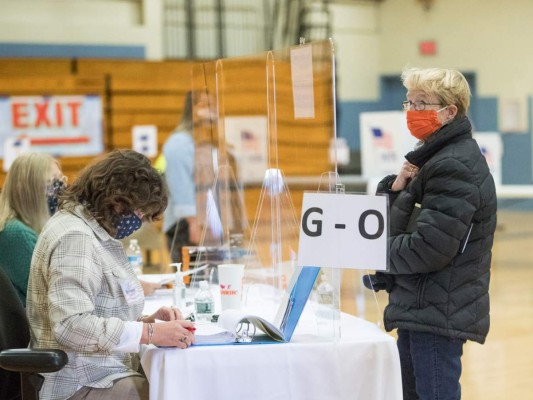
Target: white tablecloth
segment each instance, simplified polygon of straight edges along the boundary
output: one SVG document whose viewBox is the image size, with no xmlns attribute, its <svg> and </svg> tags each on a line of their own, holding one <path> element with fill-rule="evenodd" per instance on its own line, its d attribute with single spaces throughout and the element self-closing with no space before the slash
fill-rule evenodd
<svg viewBox="0 0 533 400">
<path fill-rule="evenodd" d="M 316 336 L 314 327 L 304 322 L 298 326 L 290 343 L 245 345 L 195 346 L 185 350 L 173 349 L 161 349 L 154 346 L 143 346 L 141 353 L 141 362 L 150 383 L 150 398 L 154 400 L 185 399 L 215 400 L 219 399 L 238 400 L 242 399 L 265 400 L 339 400 L 346 399 L 377 400 L 381 399 L 402 400 L 401 376 L 398 352 L 394 339 L 369 322 L 343 313 L 341 320 L 341 339 L 335 341 Z M 153 311 L 163 301 L 161 297 L 147 300 L 147 311 Z"/>
</svg>

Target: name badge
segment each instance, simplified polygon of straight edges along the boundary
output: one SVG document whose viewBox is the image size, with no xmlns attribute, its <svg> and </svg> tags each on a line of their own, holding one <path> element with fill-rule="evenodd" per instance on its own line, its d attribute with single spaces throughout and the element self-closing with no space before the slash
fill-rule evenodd
<svg viewBox="0 0 533 400">
<path fill-rule="evenodd" d="M 143 294 L 136 282 L 129 280 L 123 279 L 119 281 L 119 282 L 125 297 L 127 303 L 130 305 L 142 302 L 144 298 Z"/>
</svg>

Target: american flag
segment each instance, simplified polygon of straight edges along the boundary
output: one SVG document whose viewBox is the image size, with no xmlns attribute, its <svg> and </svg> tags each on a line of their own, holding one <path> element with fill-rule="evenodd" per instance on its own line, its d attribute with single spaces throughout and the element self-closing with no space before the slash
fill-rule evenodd
<svg viewBox="0 0 533 400">
<path fill-rule="evenodd" d="M 371 128 L 374 141 L 374 145 L 383 149 L 392 150 L 394 147 L 392 136 L 380 128 Z"/>
<path fill-rule="evenodd" d="M 491 151 L 485 146 L 481 145 L 480 148 L 482 154 L 485 158 L 490 169 L 492 169 L 493 158 L 492 155 Z"/>
</svg>

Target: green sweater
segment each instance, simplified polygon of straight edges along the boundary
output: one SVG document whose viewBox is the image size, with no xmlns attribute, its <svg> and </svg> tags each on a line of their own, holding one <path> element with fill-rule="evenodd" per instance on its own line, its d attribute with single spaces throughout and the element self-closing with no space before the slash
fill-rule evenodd
<svg viewBox="0 0 533 400">
<path fill-rule="evenodd" d="M 36 232 L 19 220 L 13 219 L 7 223 L 2 231 L 0 231 L 0 267 L 6 272 L 14 286 L 24 306 L 26 305 L 26 295 L 31 261 L 33 252 L 38 236 Z"/>
</svg>

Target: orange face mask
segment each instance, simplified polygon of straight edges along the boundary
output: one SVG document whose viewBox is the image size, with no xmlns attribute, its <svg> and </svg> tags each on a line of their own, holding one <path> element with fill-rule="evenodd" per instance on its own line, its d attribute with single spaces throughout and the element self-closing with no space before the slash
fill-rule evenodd
<svg viewBox="0 0 533 400">
<path fill-rule="evenodd" d="M 446 106 L 440 110 L 424 110 L 420 111 L 410 110 L 407 111 L 407 125 L 410 132 L 413 136 L 420 140 L 423 140 L 439 129 L 442 125 L 441 121 L 438 118 L 438 112 L 446 108 Z"/>
</svg>

